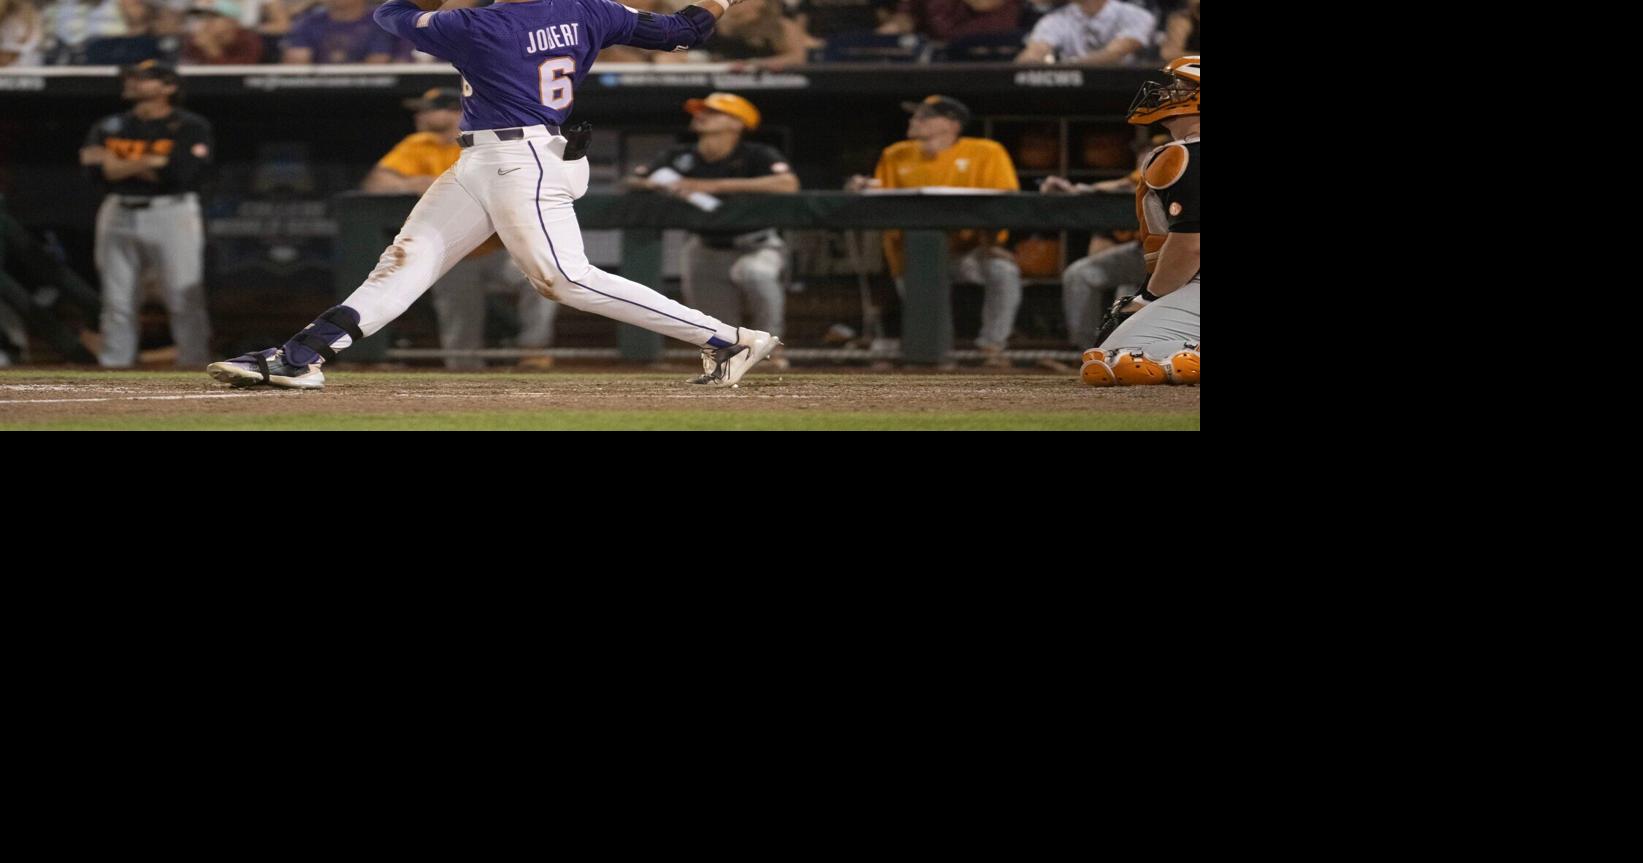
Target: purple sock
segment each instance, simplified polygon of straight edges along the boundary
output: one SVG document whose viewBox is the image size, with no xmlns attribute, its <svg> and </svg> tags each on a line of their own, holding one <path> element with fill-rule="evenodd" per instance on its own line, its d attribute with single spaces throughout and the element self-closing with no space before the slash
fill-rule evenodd
<svg viewBox="0 0 1643 863">
<path fill-rule="evenodd" d="M 339 305 L 328 310 L 283 345 L 286 361 L 294 365 L 308 365 L 321 360 L 328 361 L 335 358 L 338 348 L 337 342 L 348 339 L 341 349 L 364 338 L 358 326 L 360 318 L 356 311 L 346 306 Z"/>
</svg>

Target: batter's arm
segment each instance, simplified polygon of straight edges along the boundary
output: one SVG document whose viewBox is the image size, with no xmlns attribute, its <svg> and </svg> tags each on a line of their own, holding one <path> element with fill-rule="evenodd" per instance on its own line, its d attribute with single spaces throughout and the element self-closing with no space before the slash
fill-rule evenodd
<svg viewBox="0 0 1643 863">
<path fill-rule="evenodd" d="M 373 20 L 385 31 L 409 42 L 419 50 L 447 60 L 461 62 L 468 46 L 468 21 L 466 16 L 458 13 L 472 5 L 472 0 L 451 0 L 434 8 L 425 8 L 434 5 L 430 0 L 388 0 L 373 11 Z"/>
<path fill-rule="evenodd" d="M 699 0 L 694 4 L 686 7 L 677 14 L 661 15 L 649 12 L 626 10 L 634 16 L 631 32 L 613 43 L 654 50 L 675 50 L 696 47 L 705 43 L 713 34 L 717 21 L 728 9 L 745 0 Z"/>
</svg>

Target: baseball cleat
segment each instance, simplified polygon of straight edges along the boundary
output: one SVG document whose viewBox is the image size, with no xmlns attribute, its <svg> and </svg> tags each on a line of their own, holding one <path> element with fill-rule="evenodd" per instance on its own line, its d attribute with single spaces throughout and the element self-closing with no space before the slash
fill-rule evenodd
<svg viewBox="0 0 1643 863">
<path fill-rule="evenodd" d="M 266 384 L 284 388 L 305 389 L 323 389 L 324 377 L 319 365 L 298 366 L 286 363 L 282 348 L 274 348 L 244 355 L 233 359 L 210 364 L 206 371 L 216 380 L 237 387 L 248 387 Z"/>
<path fill-rule="evenodd" d="M 1157 385 L 1166 383 L 1168 379 L 1164 366 L 1148 358 L 1141 352 L 1121 351 L 1114 358 L 1111 364 L 1112 370 L 1118 384 L 1122 386 Z"/>
<path fill-rule="evenodd" d="M 777 337 L 765 332 L 738 327 L 738 343 L 726 348 L 702 348 L 703 374 L 691 380 L 693 384 L 720 387 L 730 386 L 738 383 L 751 367 L 768 357 L 781 343 Z"/>
<path fill-rule="evenodd" d="M 1081 362 L 1085 363 L 1094 362 L 1106 363 L 1107 359 L 1107 355 L 1105 351 L 1099 348 L 1090 348 L 1083 351 Z"/>
</svg>

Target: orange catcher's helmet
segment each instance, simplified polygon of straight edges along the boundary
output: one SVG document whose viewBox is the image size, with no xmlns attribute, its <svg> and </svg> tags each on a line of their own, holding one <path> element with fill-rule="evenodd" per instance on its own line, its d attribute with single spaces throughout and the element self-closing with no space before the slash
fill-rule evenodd
<svg viewBox="0 0 1643 863">
<path fill-rule="evenodd" d="M 1127 122 L 1138 125 L 1150 125 L 1168 117 L 1199 114 L 1200 86 L 1200 55 L 1188 55 L 1169 62 L 1163 69 L 1171 77 L 1165 82 L 1149 82 L 1143 85 L 1130 108 Z"/>
</svg>

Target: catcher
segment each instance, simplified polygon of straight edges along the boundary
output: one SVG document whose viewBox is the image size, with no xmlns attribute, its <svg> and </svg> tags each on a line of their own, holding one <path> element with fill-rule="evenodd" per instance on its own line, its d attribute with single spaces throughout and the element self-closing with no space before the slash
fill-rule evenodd
<svg viewBox="0 0 1643 863">
<path fill-rule="evenodd" d="M 1199 134 L 1200 56 L 1192 54 L 1167 63 L 1168 81 L 1144 83 L 1131 107 L 1128 122 L 1138 125 L 1161 123 L 1174 140 L 1152 151 L 1141 163 L 1142 183 L 1137 186 L 1137 214 L 1149 278 L 1146 289 L 1133 298 L 1119 300 L 1108 314 L 1096 347 L 1083 352 L 1082 381 L 1093 386 L 1199 383 L 1199 307 L 1200 207 Z"/>
</svg>

